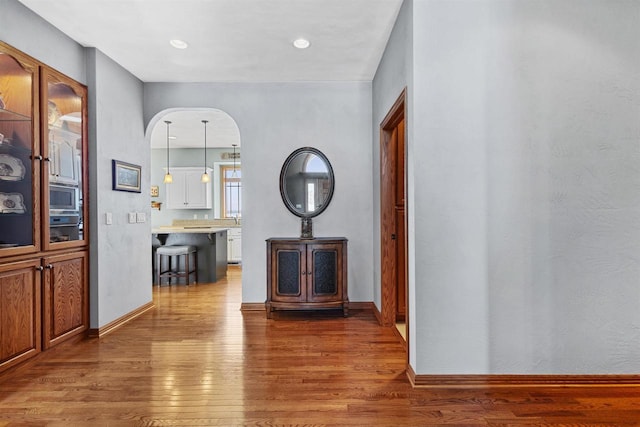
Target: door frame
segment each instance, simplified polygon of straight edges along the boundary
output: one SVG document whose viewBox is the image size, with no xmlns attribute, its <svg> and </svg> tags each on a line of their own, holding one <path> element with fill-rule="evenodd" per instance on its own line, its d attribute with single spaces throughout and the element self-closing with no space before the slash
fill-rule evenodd
<svg viewBox="0 0 640 427">
<path fill-rule="evenodd" d="M 381 266 L 381 306 L 380 321 L 383 326 L 394 326 L 396 321 L 396 286 L 395 282 L 397 268 L 405 268 L 405 280 L 408 281 L 408 257 L 405 257 L 405 266 L 397 266 L 396 251 L 391 249 L 393 242 L 389 228 L 396 229 L 395 216 L 395 205 L 384 201 L 390 198 L 385 193 L 385 178 L 391 173 L 395 173 L 395 165 L 389 165 L 389 154 L 386 150 L 396 128 L 401 121 L 405 119 L 405 148 L 404 152 L 405 172 L 403 177 L 405 193 L 405 212 L 407 212 L 407 181 L 406 166 L 407 162 L 406 137 L 407 118 L 406 109 L 406 87 L 405 87 L 383 120 L 380 125 L 380 230 Z M 409 317 L 408 313 L 409 307 L 408 301 L 405 301 L 407 336 L 407 345 L 408 343 Z M 407 221 L 408 215 L 405 215 L 405 241 L 401 243 L 408 247 Z M 408 300 L 408 291 L 405 296 Z"/>
</svg>

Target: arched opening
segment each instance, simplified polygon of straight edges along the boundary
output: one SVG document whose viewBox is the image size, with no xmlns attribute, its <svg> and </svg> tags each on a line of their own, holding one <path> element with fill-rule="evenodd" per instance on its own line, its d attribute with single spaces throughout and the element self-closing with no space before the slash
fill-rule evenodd
<svg viewBox="0 0 640 427">
<path fill-rule="evenodd" d="M 210 108 L 170 108 L 157 113 L 148 124 L 146 134 L 151 150 L 149 181 L 151 192 L 151 225 L 153 229 L 175 225 L 229 227 L 227 235 L 227 263 L 241 265 L 241 213 L 242 205 L 241 164 L 241 141 L 238 125 L 230 115 L 220 109 Z M 173 183 L 164 183 L 164 175 L 171 173 Z M 162 243 L 153 239 L 154 248 Z M 233 197 L 228 197 L 231 186 L 233 191 Z M 184 196 L 189 202 L 179 202 Z M 206 173 L 209 180 L 201 180 Z"/>
</svg>

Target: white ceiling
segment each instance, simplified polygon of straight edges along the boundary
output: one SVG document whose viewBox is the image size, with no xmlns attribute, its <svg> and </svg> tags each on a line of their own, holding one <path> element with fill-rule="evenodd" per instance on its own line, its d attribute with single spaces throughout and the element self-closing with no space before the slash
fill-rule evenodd
<svg viewBox="0 0 640 427">
<path fill-rule="evenodd" d="M 167 148 L 167 125 L 164 121 L 170 121 L 169 128 L 169 137 L 176 137 L 169 140 L 169 147 L 173 149 L 177 148 L 204 147 L 205 126 L 201 120 L 208 120 L 206 132 L 206 142 L 208 148 L 230 147 L 234 144 L 240 145 L 240 134 L 236 122 L 226 112 L 216 109 L 183 109 L 167 112 L 154 126 L 151 133 L 151 148 Z"/>
<path fill-rule="evenodd" d="M 54 0 L 18 0 L 83 46 L 97 48 L 144 82 L 282 82 L 305 81 L 371 81 L 374 75 L 403 0 Z M 308 49 L 301 50 L 293 47 L 291 42 L 300 37 L 307 38 L 311 44 Z M 189 48 L 182 50 L 173 48 L 169 43 L 172 38 L 187 41 Z M 179 139 L 194 140 L 204 132 L 198 118 L 194 133 Z M 161 140 L 153 141 L 152 146 L 166 146 L 166 135 Z M 177 120 L 176 133 L 180 126 Z"/>
</svg>

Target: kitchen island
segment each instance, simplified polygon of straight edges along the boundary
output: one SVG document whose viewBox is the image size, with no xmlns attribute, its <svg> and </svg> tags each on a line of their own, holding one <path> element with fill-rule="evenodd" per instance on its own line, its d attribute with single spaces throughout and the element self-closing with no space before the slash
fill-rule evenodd
<svg viewBox="0 0 640 427">
<path fill-rule="evenodd" d="M 162 226 L 152 229 L 153 260 L 155 264 L 155 249 L 160 246 L 165 245 L 191 245 L 197 247 L 198 267 L 198 283 L 213 283 L 225 277 L 227 272 L 227 228 L 212 227 L 206 226 Z M 153 280 L 155 281 L 157 267 L 154 263 L 154 273 Z"/>
</svg>

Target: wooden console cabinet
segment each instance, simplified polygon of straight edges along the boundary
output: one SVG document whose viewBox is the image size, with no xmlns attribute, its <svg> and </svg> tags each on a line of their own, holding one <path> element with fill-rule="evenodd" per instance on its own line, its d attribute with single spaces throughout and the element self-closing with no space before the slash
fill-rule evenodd
<svg viewBox="0 0 640 427">
<path fill-rule="evenodd" d="M 50 347 L 86 331 L 89 325 L 88 270 L 88 208 L 86 203 L 88 191 L 87 172 L 87 88 L 35 59 L 0 41 L 0 372 L 15 365 Z"/>
<path fill-rule="evenodd" d="M 274 310 L 307 310 L 341 308 L 345 318 L 348 314 L 347 253 L 347 238 L 317 238 L 309 239 L 287 238 L 272 238 L 267 240 L 267 298 L 265 306 L 268 319 Z"/>
</svg>

